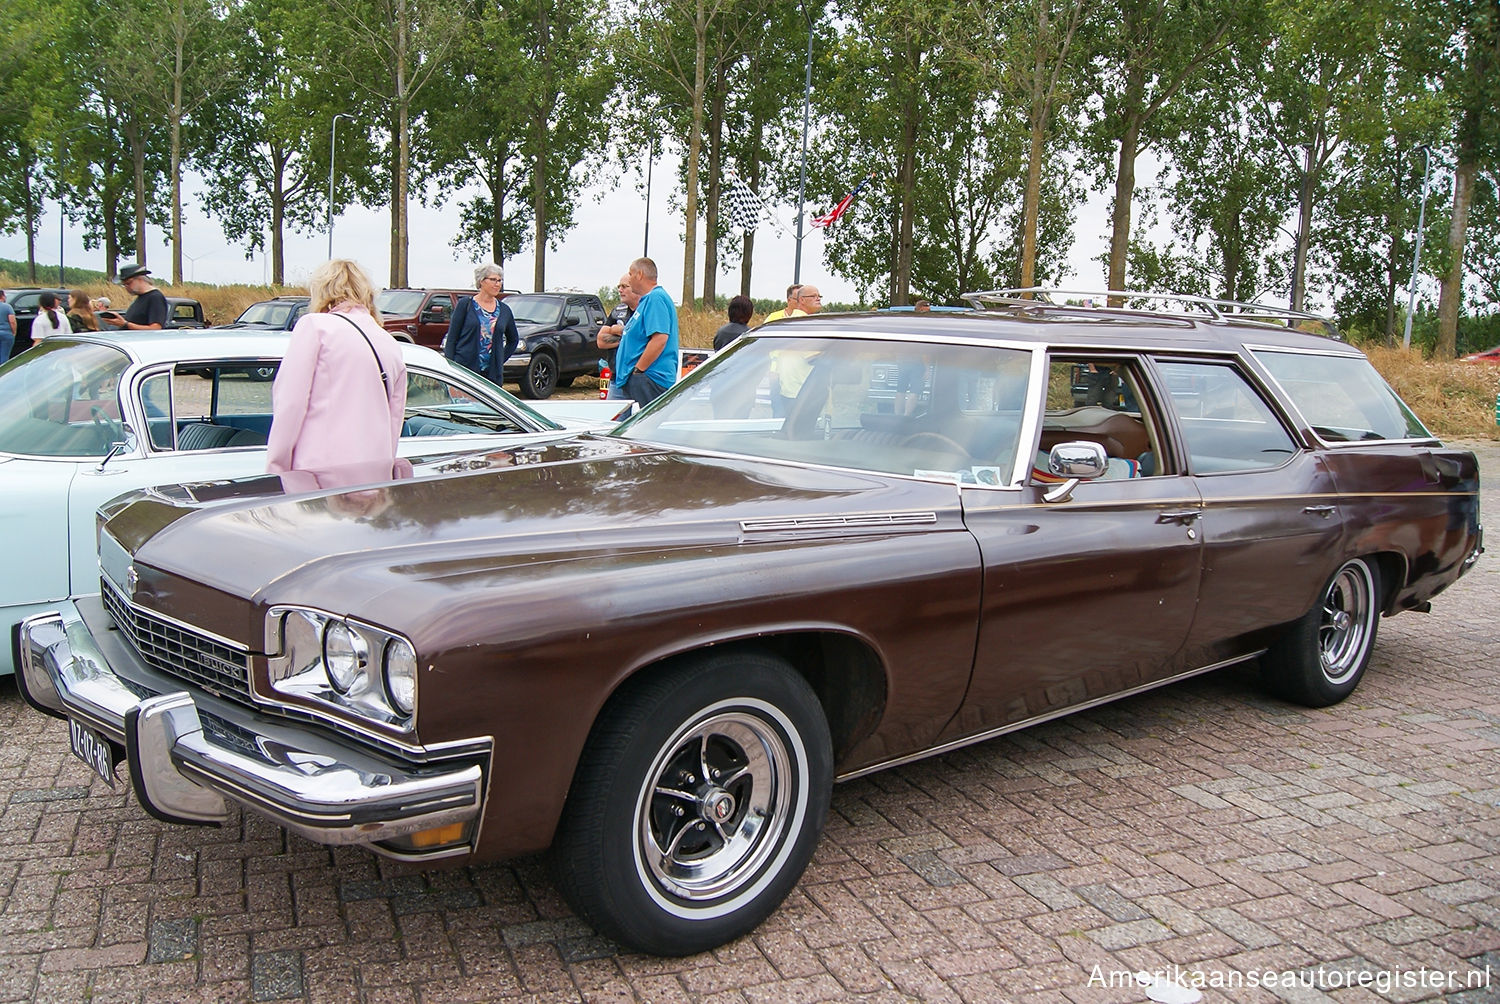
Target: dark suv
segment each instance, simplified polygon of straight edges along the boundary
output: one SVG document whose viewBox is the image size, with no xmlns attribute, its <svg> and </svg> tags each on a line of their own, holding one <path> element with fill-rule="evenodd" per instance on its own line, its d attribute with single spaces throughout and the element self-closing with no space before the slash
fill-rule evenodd
<svg viewBox="0 0 1500 1004">
<path fill-rule="evenodd" d="M 505 363 L 504 379 L 518 381 L 521 397 L 536 399 L 548 398 L 557 386 L 569 386 L 576 376 L 597 374 L 600 355 L 595 338 L 607 315 L 597 295 L 576 293 L 530 293 L 510 295 L 505 301 L 515 318 L 520 338 L 517 350 Z"/>
<path fill-rule="evenodd" d="M 290 295 L 257 302 L 250 305 L 231 323 L 212 326 L 216 330 L 291 330 L 295 324 L 307 311 L 311 297 Z"/>
</svg>

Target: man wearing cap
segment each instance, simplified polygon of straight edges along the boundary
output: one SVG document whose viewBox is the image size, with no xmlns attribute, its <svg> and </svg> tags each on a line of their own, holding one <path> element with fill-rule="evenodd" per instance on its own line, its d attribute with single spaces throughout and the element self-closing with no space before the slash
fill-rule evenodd
<svg viewBox="0 0 1500 1004">
<path fill-rule="evenodd" d="M 170 311 L 165 296 L 147 279 L 151 272 L 144 265 L 133 263 L 124 267 L 119 274 L 119 280 L 126 290 L 132 294 L 134 300 L 123 316 L 115 313 L 100 314 L 100 319 L 115 329 L 141 330 L 164 329 Z"/>
</svg>

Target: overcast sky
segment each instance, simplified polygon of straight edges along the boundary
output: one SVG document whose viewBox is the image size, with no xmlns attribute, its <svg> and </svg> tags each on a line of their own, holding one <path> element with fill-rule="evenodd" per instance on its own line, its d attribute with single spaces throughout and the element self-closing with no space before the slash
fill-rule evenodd
<svg viewBox="0 0 1500 1004">
<path fill-rule="evenodd" d="M 585 193 L 575 226 L 558 248 L 547 253 L 547 287 L 589 291 L 612 286 L 632 258 L 642 255 L 647 208 L 640 174 L 631 174 L 612 190 L 596 189 Z M 243 249 L 231 245 L 217 225 L 194 207 L 194 179 L 186 179 L 183 276 L 186 280 L 220 284 L 269 282 L 269 267 L 261 254 L 247 261 Z M 473 265 L 450 246 L 462 199 L 456 198 L 434 210 L 412 200 L 409 275 L 412 286 L 471 286 Z M 662 285 L 678 300 L 682 287 L 682 219 L 668 208 L 667 187 L 675 177 L 676 164 L 664 155 L 655 165 L 647 253 L 658 263 Z M 354 258 L 367 268 L 377 285 L 385 285 L 389 276 L 389 211 L 354 207 L 334 219 L 333 254 Z M 751 292 L 756 298 L 779 299 L 793 276 L 795 204 L 775 209 L 780 228 L 765 223 L 758 229 Z M 1104 286 L 1103 269 L 1095 260 L 1107 246 L 1107 195 L 1095 194 L 1081 211 L 1069 260 L 1073 273 L 1068 284 L 1096 289 Z M 801 281 L 818 285 L 829 302 L 853 302 L 854 286 L 830 274 L 823 261 L 821 231 L 814 229 L 803 241 Z M 322 229 L 312 234 L 287 232 L 285 254 L 287 284 L 302 285 L 312 270 L 328 256 L 328 234 Z M 38 263 L 56 266 L 59 246 L 57 203 L 47 200 L 38 238 Z M 64 229 L 67 265 L 103 270 L 103 251 L 83 249 L 80 228 L 69 224 Z M 169 281 L 171 256 L 162 231 L 148 227 L 148 263 L 156 277 Z M 507 287 L 531 290 L 534 259 L 528 252 L 505 261 Z M 0 257 L 25 261 L 25 241 L 21 235 L 0 235 Z M 720 293 L 738 293 L 738 264 L 719 276 Z M 830 207 L 809 205 L 808 219 Z"/>
</svg>

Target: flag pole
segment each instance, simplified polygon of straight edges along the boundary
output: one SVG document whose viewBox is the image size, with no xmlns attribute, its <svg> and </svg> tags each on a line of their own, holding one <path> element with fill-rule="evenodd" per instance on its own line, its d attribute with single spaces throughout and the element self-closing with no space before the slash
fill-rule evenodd
<svg viewBox="0 0 1500 1004">
<path fill-rule="evenodd" d="M 799 188 L 799 204 L 795 237 L 794 284 L 800 284 L 800 273 L 804 232 L 805 189 L 806 185 L 808 137 L 810 114 L 810 97 L 812 80 L 813 32 L 813 22 L 804 2 L 803 12 L 808 24 L 808 40 L 804 102 L 804 119 L 802 129 L 801 152 L 801 164 Z"/>
</svg>

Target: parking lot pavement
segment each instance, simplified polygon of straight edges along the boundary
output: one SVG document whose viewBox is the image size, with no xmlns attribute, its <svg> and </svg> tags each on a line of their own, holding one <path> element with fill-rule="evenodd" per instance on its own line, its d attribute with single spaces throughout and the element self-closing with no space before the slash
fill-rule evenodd
<svg viewBox="0 0 1500 1004">
<path fill-rule="evenodd" d="M 248 816 L 220 830 L 171 826 L 147 817 L 121 783 L 111 791 L 69 754 L 64 726 L 24 708 L 9 678 L 0 687 L 0 1001 L 307 1001 L 436 1004 L 453 1001 L 1006 1001 L 1127 1002 L 1148 1000 L 1135 972 L 1184 984 L 1199 983 L 1206 1001 L 1500 1001 L 1500 551 L 1492 553 L 1427 613 L 1384 621 L 1372 669 L 1352 699 L 1328 710 L 1306 711 L 1263 697 L 1252 669 L 1232 669 L 837 788 L 825 837 L 812 866 L 784 906 L 752 936 L 697 958 L 657 959 L 623 953 L 570 916 L 537 860 L 424 874 L 350 850 L 328 851 Z M 1480 446 L 1487 513 L 1500 512 L 1500 444 Z"/>
</svg>

